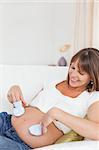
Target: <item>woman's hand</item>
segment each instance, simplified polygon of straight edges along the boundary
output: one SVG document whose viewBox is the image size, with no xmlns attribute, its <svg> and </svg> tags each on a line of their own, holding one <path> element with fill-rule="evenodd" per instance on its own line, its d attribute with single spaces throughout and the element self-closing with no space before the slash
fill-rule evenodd
<svg viewBox="0 0 99 150">
<path fill-rule="evenodd" d="M 26 106 L 27 105 L 23 97 L 22 91 L 21 90 L 19 86 L 15 85 L 16 86 L 12 86 L 9 90 L 7 94 L 7 96 L 8 100 L 12 103 L 18 101 L 20 101 L 21 100 L 23 104 L 23 106 Z"/>
<path fill-rule="evenodd" d="M 47 133 L 47 128 L 49 125 L 50 124 L 55 120 L 55 114 L 57 113 L 56 108 L 52 107 L 54 108 L 52 108 L 46 113 L 41 121 L 41 123 L 43 127 L 42 131 L 43 129 L 43 135 L 46 131 Z"/>
</svg>

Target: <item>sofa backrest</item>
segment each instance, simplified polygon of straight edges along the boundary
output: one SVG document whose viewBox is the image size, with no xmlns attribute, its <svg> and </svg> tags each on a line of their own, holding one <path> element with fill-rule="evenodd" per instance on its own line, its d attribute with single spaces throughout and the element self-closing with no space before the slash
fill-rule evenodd
<svg viewBox="0 0 99 150">
<path fill-rule="evenodd" d="M 0 90 L 1 88 L 0 97 L 0 111 L 6 111 L 10 113 L 12 113 L 12 104 L 10 104 L 7 98 L 7 93 L 9 89 L 12 85 L 19 85 L 21 88 L 23 92 L 24 99 L 29 103 L 32 99 L 35 94 L 45 85 L 43 84 L 48 84 L 54 80 L 61 81 L 66 79 L 68 67 L 49 66 L 41 66 L 23 65 L 0 65 Z"/>
</svg>

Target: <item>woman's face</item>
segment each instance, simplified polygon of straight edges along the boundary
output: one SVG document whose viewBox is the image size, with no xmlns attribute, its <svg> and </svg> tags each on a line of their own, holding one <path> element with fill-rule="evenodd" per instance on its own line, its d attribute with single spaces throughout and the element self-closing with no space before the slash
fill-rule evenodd
<svg viewBox="0 0 99 150">
<path fill-rule="evenodd" d="M 84 71 L 81 71 L 78 67 L 78 61 L 76 61 L 72 63 L 69 68 L 69 85 L 72 87 L 76 87 L 77 88 L 78 87 L 86 89 L 87 86 L 90 81 L 90 77 L 89 74 Z"/>
</svg>

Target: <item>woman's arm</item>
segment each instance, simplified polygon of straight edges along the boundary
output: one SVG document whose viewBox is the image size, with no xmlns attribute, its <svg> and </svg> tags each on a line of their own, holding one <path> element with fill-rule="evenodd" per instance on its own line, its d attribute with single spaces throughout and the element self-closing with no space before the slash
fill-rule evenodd
<svg viewBox="0 0 99 150">
<path fill-rule="evenodd" d="M 48 111 L 48 112 L 43 119 L 42 123 L 44 126 L 44 131 L 46 128 L 52 121 L 57 120 L 61 122 L 79 134 L 85 137 L 90 139 L 99 140 L 99 101 L 91 105 L 89 109 L 88 110 L 87 114 L 88 116 L 88 121 L 87 119 L 83 119 L 79 117 L 74 116 L 68 113 L 63 111 L 60 109 L 55 107 Z"/>
</svg>

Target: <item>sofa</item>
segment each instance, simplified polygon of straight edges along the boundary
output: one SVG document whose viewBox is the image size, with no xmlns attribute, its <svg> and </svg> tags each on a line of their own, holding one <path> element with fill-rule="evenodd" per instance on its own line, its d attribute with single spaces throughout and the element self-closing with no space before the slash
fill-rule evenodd
<svg viewBox="0 0 99 150">
<path fill-rule="evenodd" d="M 23 65 L 0 65 L 0 112 L 5 111 L 12 113 L 12 104 L 9 103 L 7 99 L 7 93 L 9 88 L 13 85 L 20 85 L 21 89 L 22 89 L 25 100 L 29 103 L 33 100 L 33 98 L 43 86 L 47 85 L 51 82 L 55 80 L 58 81 L 65 80 L 67 75 L 68 67 L 49 66 Z M 52 145 L 39 148 L 34 149 L 37 150 L 99 150 L 99 141 L 84 139 L 86 140 L 81 141 L 71 142 L 67 142 L 59 144 L 54 144 Z"/>
</svg>

